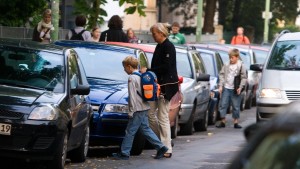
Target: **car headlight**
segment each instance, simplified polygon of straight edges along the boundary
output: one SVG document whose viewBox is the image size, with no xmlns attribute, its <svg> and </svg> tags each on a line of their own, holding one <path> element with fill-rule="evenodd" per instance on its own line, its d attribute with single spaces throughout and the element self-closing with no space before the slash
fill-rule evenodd
<svg viewBox="0 0 300 169">
<path fill-rule="evenodd" d="M 30 114 L 28 118 L 28 119 L 33 120 L 47 120 L 51 121 L 52 120 L 56 120 L 58 113 L 55 109 L 55 108 L 49 105 L 43 105 L 45 106 L 40 106 L 33 109 L 33 110 Z"/>
<path fill-rule="evenodd" d="M 266 98 L 281 98 L 281 91 L 278 89 L 262 89 L 260 93 L 259 97 Z"/>
<path fill-rule="evenodd" d="M 128 113 L 128 105 L 118 104 L 106 104 L 104 110 L 104 112 L 108 112 L 121 113 Z"/>
</svg>

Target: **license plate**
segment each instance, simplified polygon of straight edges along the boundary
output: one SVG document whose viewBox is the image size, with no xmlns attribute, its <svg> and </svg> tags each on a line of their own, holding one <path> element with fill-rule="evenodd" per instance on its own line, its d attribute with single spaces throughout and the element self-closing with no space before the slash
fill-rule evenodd
<svg viewBox="0 0 300 169">
<path fill-rule="evenodd" d="M 11 135 L 11 125 L 9 124 L 0 123 L 0 134 L 3 135 Z"/>
</svg>

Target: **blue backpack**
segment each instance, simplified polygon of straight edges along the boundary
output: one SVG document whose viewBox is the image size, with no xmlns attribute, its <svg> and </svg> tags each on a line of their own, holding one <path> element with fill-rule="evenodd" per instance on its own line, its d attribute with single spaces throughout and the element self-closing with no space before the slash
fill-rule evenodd
<svg viewBox="0 0 300 169">
<path fill-rule="evenodd" d="M 142 73 L 134 72 L 132 73 L 141 77 L 141 88 L 142 93 L 139 93 L 137 90 L 138 95 L 143 98 L 144 101 L 153 101 L 158 100 L 158 99 L 160 92 L 160 86 L 157 82 L 157 77 L 154 72 L 150 71 L 146 71 L 148 72 Z"/>
</svg>

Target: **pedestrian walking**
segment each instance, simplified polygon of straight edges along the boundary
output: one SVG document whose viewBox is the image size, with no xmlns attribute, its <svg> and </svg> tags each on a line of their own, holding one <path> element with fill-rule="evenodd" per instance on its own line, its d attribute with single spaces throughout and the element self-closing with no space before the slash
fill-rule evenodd
<svg viewBox="0 0 300 169">
<path fill-rule="evenodd" d="M 221 70 L 219 74 L 219 91 L 221 94 L 221 100 L 219 109 L 221 118 L 220 124 L 216 125 L 217 128 L 224 128 L 226 125 L 226 118 L 225 118 L 227 110 L 231 102 L 233 109 L 232 116 L 234 123 L 234 128 L 238 129 L 243 127 L 238 124 L 238 120 L 240 116 L 240 111 L 241 93 L 245 86 L 247 79 L 246 68 L 245 66 L 240 59 L 239 49 L 233 49 L 229 51 L 229 53 L 230 63 L 224 65 Z"/>
<path fill-rule="evenodd" d="M 96 26 L 96 27 L 93 28 L 91 34 L 92 36 L 90 40 L 91 41 L 95 42 L 99 42 L 100 41 L 100 37 L 101 33 L 100 28 Z"/>
<path fill-rule="evenodd" d="M 238 27 L 237 30 L 237 35 L 233 36 L 231 42 L 231 44 L 235 45 L 238 44 L 250 44 L 250 42 L 247 36 L 244 35 L 244 28 L 242 27 Z"/>
<path fill-rule="evenodd" d="M 129 100 L 128 98 L 129 119 L 126 130 L 126 134 L 123 140 L 121 147 L 121 152 L 112 154 L 114 158 L 124 160 L 128 160 L 129 158 L 132 145 L 136 132 L 140 129 L 143 134 L 149 142 L 153 145 L 157 152 L 155 159 L 161 159 L 168 150 L 167 146 L 164 146 L 157 136 L 151 129 L 149 125 L 147 113 L 150 108 L 148 102 L 143 100 L 137 93 L 142 93 L 141 80 L 138 70 L 138 59 L 131 56 L 129 56 L 124 59 L 122 63 L 125 71 L 129 75 L 128 82 L 128 88 Z"/>
<path fill-rule="evenodd" d="M 75 20 L 75 25 L 77 26 L 73 29 L 69 30 L 69 31 L 66 38 L 68 40 L 74 40 L 89 41 L 91 38 L 91 33 L 84 28 L 86 24 L 87 20 L 85 16 L 83 15 L 78 15 Z"/>
<path fill-rule="evenodd" d="M 180 26 L 178 22 L 174 22 L 172 25 L 171 30 L 172 28 L 172 33 L 170 34 L 168 38 L 169 38 L 170 41 L 174 44 L 184 44 L 186 43 L 185 36 L 179 32 L 180 30 Z"/>
<path fill-rule="evenodd" d="M 108 25 L 109 29 L 101 33 L 100 40 L 101 41 L 105 41 L 124 42 L 128 42 L 128 40 L 127 35 L 123 32 L 122 27 L 123 29 L 123 22 L 121 18 L 117 15 L 113 15 L 108 22 Z"/>
<path fill-rule="evenodd" d="M 158 43 L 153 54 L 151 65 L 151 69 L 142 68 L 141 72 L 149 71 L 153 71 L 157 76 L 158 82 L 160 85 L 161 93 L 157 101 L 150 101 L 150 109 L 148 114 L 150 126 L 155 133 L 159 136 L 164 145 L 168 146 L 168 152 L 164 156 L 168 158 L 172 157 L 171 135 L 170 128 L 169 115 L 170 101 L 173 96 L 179 91 L 177 70 L 176 63 L 176 53 L 174 45 L 170 42 L 168 38 L 169 32 L 169 25 L 165 23 L 157 23 L 150 28 L 154 40 Z M 155 114 L 157 109 L 157 115 Z"/>
<path fill-rule="evenodd" d="M 52 13 L 50 9 L 46 9 L 43 13 L 43 17 L 42 19 L 34 29 L 33 35 L 31 40 L 44 43 L 50 43 L 51 39 L 50 32 L 54 30 L 54 28 L 51 22 L 51 17 Z"/>
<path fill-rule="evenodd" d="M 127 34 L 128 42 L 131 43 L 138 43 L 139 41 L 139 40 L 136 36 L 132 28 L 130 28 L 127 30 Z"/>
</svg>

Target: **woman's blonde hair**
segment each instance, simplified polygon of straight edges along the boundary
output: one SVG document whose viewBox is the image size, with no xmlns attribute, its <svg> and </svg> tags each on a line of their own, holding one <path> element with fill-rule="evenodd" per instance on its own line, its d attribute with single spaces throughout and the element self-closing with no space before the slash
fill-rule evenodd
<svg viewBox="0 0 300 169">
<path fill-rule="evenodd" d="M 169 35 L 170 29 L 171 29 L 171 25 L 167 23 L 157 23 L 153 25 L 150 29 L 151 33 L 153 30 L 153 28 L 157 28 L 160 33 L 161 33 L 166 37 L 170 36 Z"/>
<path fill-rule="evenodd" d="M 52 13 L 51 9 L 47 9 L 43 12 L 43 16 L 50 15 L 50 17 Z"/>
</svg>

